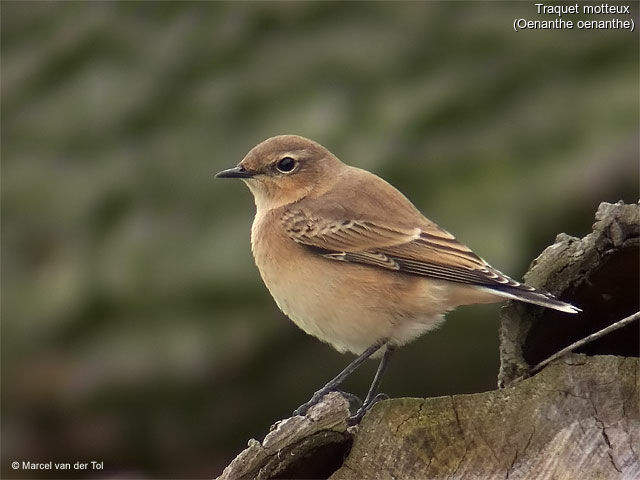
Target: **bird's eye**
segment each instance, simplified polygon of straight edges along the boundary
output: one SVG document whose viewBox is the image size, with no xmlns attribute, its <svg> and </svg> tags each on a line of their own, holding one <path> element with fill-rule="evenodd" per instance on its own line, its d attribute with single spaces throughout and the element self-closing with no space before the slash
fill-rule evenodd
<svg viewBox="0 0 640 480">
<path fill-rule="evenodd" d="M 283 158 L 277 162 L 276 166 L 277 170 L 283 173 L 288 173 L 292 171 L 296 165 L 296 161 L 293 158 L 289 157 L 285 157 Z"/>
</svg>

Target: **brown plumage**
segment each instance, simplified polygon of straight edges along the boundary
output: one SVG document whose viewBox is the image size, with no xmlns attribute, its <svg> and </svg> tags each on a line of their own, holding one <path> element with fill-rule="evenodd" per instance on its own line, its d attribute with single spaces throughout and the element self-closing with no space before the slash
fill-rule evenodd
<svg viewBox="0 0 640 480">
<path fill-rule="evenodd" d="M 256 264 L 267 287 L 281 310 L 306 332 L 332 345 L 340 351 L 350 351 L 360 356 L 294 413 L 303 414 L 326 393 L 334 389 L 368 357 L 381 350 L 385 352 L 378 371 L 362 407 L 354 417 L 356 422 L 376 400 L 375 393 L 390 355 L 395 347 L 411 341 L 440 324 L 445 313 L 460 305 L 497 302 L 509 298 L 575 314 L 579 309 L 516 281 L 498 271 L 447 232 L 423 216 L 402 193 L 374 174 L 343 164 L 325 148 L 313 141 L 298 136 L 284 135 L 271 138 L 254 147 L 236 167 L 217 173 L 218 177 L 242 178 L 254 194 L 256 213 L 251 232 L 251 244 Z"/>
<path fill-rule="evenodd" d="M 223 172 L 219 176 L 242 177 L 254 194 L 257 210 L 252 230 L 252 250 L 263 280 L 279 306 L 302 329 L 339 349 L 360 353 L 379 340 L 388 339 L 395 345 L 404 344 L 439 324 L 444 313 L 462 304 L 498 302 L 505 297 L 573 313 L 578 309 L 512 279 L 492 267 L 449 233 L 423 216 L 405 196 L 385 181 L 371 173 L 344 164 L 319 144 L 301 137 L 286 135 L 270 138 L 252 149 L 237 167 Z"/>
</svg>

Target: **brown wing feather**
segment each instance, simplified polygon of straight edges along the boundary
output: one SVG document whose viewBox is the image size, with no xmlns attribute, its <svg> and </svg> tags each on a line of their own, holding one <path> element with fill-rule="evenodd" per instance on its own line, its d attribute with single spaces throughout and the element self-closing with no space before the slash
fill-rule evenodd
<svg viewBox="0 0 640 480">
<path fill-rule="evenodd" d="M 529 289 L 496 270 L 458 241 L 449 233 L 433 224 L 413 229 L 392 226 L 369 220 L 348 220 L 342 221 L 313 217 L 303 210 L 292 210 L 284 211 L 281 219 L 288 235 L 296 242 L 316 249 L 327 258 L 364 264 L 412 274 L 461 283 L 490 287 L 513 287 Z"/>
<path fill-rule="evenodd" d="M 314 217 L 301 210 L 286 210 L 281 218 L 287 234 L 298 243 L 336 252 L 354 252 L 392 246 L 407 243 L 414 239 L 419 237 L 421 231 L 417 228 L 411 229 L 394 228 L 378 224 L 374 222 L 361 220 L 348 220 L 340 221 Z"/>
</svg>

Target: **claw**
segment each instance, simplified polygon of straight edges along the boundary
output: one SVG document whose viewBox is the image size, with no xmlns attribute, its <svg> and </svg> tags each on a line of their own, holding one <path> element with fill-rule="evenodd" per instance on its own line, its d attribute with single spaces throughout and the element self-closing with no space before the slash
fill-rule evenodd
<svg viewBox="0 0 640 480">
<path fill-rule="evenodd" d="M 347 422 L 349 426 L 358 425 L 368 410 L 375 404 L 380 401 L 387 400 L 391 397 L 383 393 L 379 393 L 368 403 L 361 406 L 356 413 L 352 416 L 348 418 Z"/>
<path fill-rule="evenodd" d="M 304 416 L 310 408 L 317 404 L 328 393 L 337 389 L 350 374 L 354 371 L 369 357 L 382 348 L 386 346 L 385 352 L 371 387 L 367 395 L 367 399 L 376 391 L 379 384 L 381 375 L 387 363 L 389 356 L 395 347 L 388 345 L 388 340 L 384 338 L 369 347 L 363 352 L 335 377 L 322 388 L 314 393 L 310 400 L 299 407 L 293 412 L 293 416 Z M 350 404 L 354 403 L 352 399 L 357 398 L 349 394 L 344 396 L 349 400 Z M 362 404 L 358 399 L 356 404 Z M 367 404 L 367 400 L 365 400 L 364 404 Z"/>
<path fill-rule="evenodd" d="M 326 394 L 331 392 L 316 392 L 309 401 L 301 405 L 293 411 L 292 416 L 305 416 L 311 408 L 319 403 Z"/>
</svg>

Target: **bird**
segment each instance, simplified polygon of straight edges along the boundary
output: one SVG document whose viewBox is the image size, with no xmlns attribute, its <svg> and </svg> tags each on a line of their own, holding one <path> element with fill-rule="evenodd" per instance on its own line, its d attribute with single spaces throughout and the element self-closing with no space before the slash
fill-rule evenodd
<svg viewBox="0 0 640 480">
<path fill-rule="evenodd" d="M 396 188 L 373 173 L 345 164 L 318 142 L 296 135 L 279 135 L 267 139 L 252 148 L 236 166 L 217 173 L 215 178 L 239 178 L 246 184 L 254 197 L 256 211 L 251 230 L 251 249 L 262 280 L 281 311 L 305 332 L 329 344 L 340 352 L 349 352 L 358 356 L 348 366 L 293 412 L 302 416 L 326 394 L 334 390 L 369 357 L 382 357 L 365 399 L 351 421 L 356 424 L 371 406 L 385 396 L 377 392 L 393 351 L 441 325 L 446 313 L 461 305 L 493 303 L 511 299 L 569 313 L 579 313 L 580 309 L 551 295 L 514 280 L 493 267 L 448 232 L 426 217 Z"/>
</svg>

